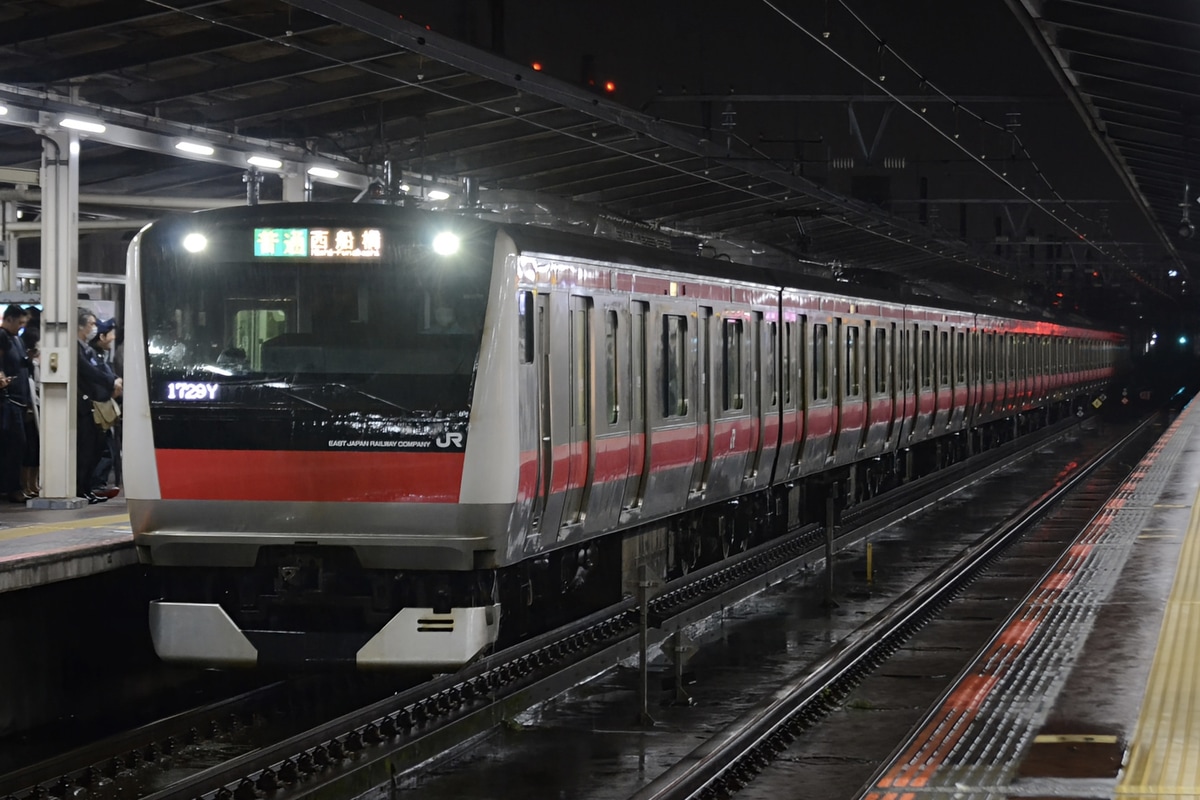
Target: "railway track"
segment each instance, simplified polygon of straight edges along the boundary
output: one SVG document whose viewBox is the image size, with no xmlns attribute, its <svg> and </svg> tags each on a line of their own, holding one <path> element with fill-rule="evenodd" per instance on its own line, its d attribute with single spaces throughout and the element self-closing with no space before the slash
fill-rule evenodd
<svg viewBox="0 0 1200 800">
<path fill-rule="evenodd" d="M 1152 441 L 1143 436 L 1153 420 L 1147 420 L 1004 522 L 948 564 L 892 603 L 831 650 L 826 657 L 775 693 L 770 700 L 751 709 L 632 796 L 629 800 L 714 800 L 733 796 L 763 773 L 801 735 L 813 732 L 830 712 L 841 707 L 853 688 L 880 666 L 915 633 L 934 618 L 987 569 L 1002 558 L 1003 552 L 1055 508 L 1077 493 L 1086 493 L 1082 518 L 1073 518 L 1072 536 L 1120 484 L 1129 470 L 1121 467 L 1093 481 L 1096 472 L 1132 449 L 1138 450 L 1134 464 Z M 1051 553 L 1035 564 L 1022 566 L 1034 579 L 1059 560 L 1062 553 Z"/>
<path fill-rule="evenodd" d="M 407 769 L 449 752 L 521 712 L 635 655 L 639 649 L 639 608 L 632 600 L 487 658 L 459 672 L 400 691 L 332 719 L 298 729 L 301 714 L 282 724 L 295 689 L 278 684 L 150 725 L 0 778 L 0 796 L 17 800 L 75 797 L 169 800 L 255 800 L 260 797 L 353 796 L 396 781 Z M 666 585 L 648 604 L 649 646 L 731 604 L 822 560 L 823 531 L 812 526 Z M 837 650 L 851 665 L 831 658 L 816 666 L 817 700 L 797 701 L 796 712 L 771 711 L 774 730 L 762 737 L 748 729 L 695 763 L 703 769 L 674 768 L 671 787 L 699 785 L 699 791 L 725 792 L 780 742 L 799 721 L 814 719 L 814 709 L 827 704 L 833 690 L 894 644 L 885 644 L 921 622 L 917 609 L 900 620 L 892 633 L 862 634 Z M 997 450 L 974 460 L 966 477 L 961 467 L 863 505 L 845 519 L 836 543 L 839 548 L 862 537 L 864 528 L 929 503 L 929 497 L 974 480 L 1040 443 L 1024 443 L 1022 449 Z M 952 591 L 953 579 L 936 579 L 943 592 Z M 885 643 L 864 651 L 867 638 L 881 638 Z M 931 609 L 944 601 L 926 598 L 920 608 Z"/>
</svg>

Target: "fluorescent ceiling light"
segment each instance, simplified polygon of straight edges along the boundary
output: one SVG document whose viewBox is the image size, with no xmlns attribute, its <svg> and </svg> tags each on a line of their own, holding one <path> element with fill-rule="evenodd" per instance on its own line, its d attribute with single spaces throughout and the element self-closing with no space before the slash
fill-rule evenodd
<svg viewBox="0 0 1200 800">
<path fill-rule="evenodd" d="M 262 156 L 252 156 L 247 159 L 247 163 L 252 165 L 270 169 L 278 169 L 282 167 L 282 161 L 273 158 Z"/>
<path fill-rule="evenodd" d="M 427 196 L 429 200 L 438 201 L 445 200 L 450 197 L 449 193 L 442 190 L 435 189 L 428 192 Z"/>
<path fill-rule="evenodd" d="M 62 127 L 82 131 L 94 133 L 103 133 L 106 129 L 105 125 L 95 121 L 86 120 L 69 117 L 65 117 L 59 123 Z"/>
<path fill-rule="evenodd" d="M 176 149 L 184 152 L 201 155 L 210 156 L 215 152 L 213 147 L 207 144 L 188 141 L 184 140 L 179 142 L 175 145 Z"/>
<path fill-rule="evenodd" d="M 0 115 L 6 115 L 8 112 L 8 107 L 2 104 L 0 104 Z"/>
<path fill-rule="evenodd" d="M 307 170 L 308 174 L 317 177 L 331 179 L 336 179 L 340 174 L 338 170 L 325 167 L 313 166 Z"/>
</svg>

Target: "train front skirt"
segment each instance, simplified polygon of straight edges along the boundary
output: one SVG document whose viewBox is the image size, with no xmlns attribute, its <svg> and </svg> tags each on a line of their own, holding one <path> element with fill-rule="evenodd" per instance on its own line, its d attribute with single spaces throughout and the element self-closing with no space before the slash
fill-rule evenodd
<svg viewBox="0 0 1200 800">
<path fill-rule="evenodd" d="M 219 604 L 152 601 L 149 617 L 153 646 L 163 661 L 227 667 L 297 667 L 341 661 L 351 666 L 449 670 L 460 668 L 495 643 L 499 631 L 500 605 L 449 609 L 449 613 L 435 613 L 432 608 L 404 608 L 374 635 L 278 631 L 241 631 Z"/>
</svg>

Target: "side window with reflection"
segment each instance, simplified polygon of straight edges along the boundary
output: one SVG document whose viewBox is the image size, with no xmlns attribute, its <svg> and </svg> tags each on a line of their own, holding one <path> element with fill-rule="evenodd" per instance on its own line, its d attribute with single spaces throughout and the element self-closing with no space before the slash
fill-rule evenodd
<svg viewBox="0 0 1200 800">
<path fill-rule="evenodd" d="M 743 408 L 744 403 L 743 386 L 743 321 L 739 319 L 726 319 L 723 327 L 722 364 L 724 378 L 723 387 L 723 410 L 734 410 Z"/>
<path fill-rule="evenodd" d="M 890 391 L 888 363 L 888 346 L 887 328 L 879 327 L 874 330 L 875 343 L 873 349 L 874 381 L 874 393 L 879 394 L 886 394 Z"/>
<path fill-rule="evenodd" d="M 827 324 L 815 324 L 813 330 L 813 400 L 820 400 L 829 399 L 828 328 Z"/>
<path fill-rule="evenodd" d="M 933 356 L 932 338 L 930 330 L 921 330 L 919 341 L 919 381 L 921 389 L 933 388 Z"/>
<path fill-rule="evenodd" d="M 534 359 L 534 293 L 530 291 L 523 291 L 518 294 L 519 314 L 519 352 L 520 362 L 524 364 L 532 364 Z"/>
<path fill-rule="evenodd" d="M 687 347 L 687 318 L 680 315 L 664 315 L 663 320 L 662 344 L 663 356 L 662 389 L 664 418 L 685 417 L 687 413 L 686 359 Z"/>
<path fill-rule="evenodd" d="M 845 361 L 845 392 L 847 397 L 859 397 L 862 393 L 861 381 L 862 377 L 862 367 L 860 347 L 860 328 L 849 324 L 845 329 L 846 334 L 845 341 L 846 350 Z"/>
<path fill-rule="evenodd" d="M 608 310 L 605 314 L 605 369 L 606 407 L 608 411 L 608 423 L 613 424 L 618 422 L 620 413 L 618 376 L 619 371 L 617 339 L 618 327 L 618 316 L 616 310 Z"/>
</svg>

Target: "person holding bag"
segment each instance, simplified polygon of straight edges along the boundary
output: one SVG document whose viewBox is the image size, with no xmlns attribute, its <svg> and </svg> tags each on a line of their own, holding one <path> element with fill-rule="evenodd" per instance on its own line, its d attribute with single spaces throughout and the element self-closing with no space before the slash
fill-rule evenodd
<svg viewBox="0 0 1200 800">
<path fill-rule="evenodd" d="M 89 505 L 104 502 L 108 499 L 92 493 L 92 476 L 102 455 L 106 440 L 106 432 L 118 416 L 105 410 L 116 406 L 114 399 L 122 394 L 122 382 L 87 343 L 98 334 L 95 314 L 81 307 L 77 313 L 78 357 L 77 460 L 77 495 L 88 500 Z"/>
</svg>

